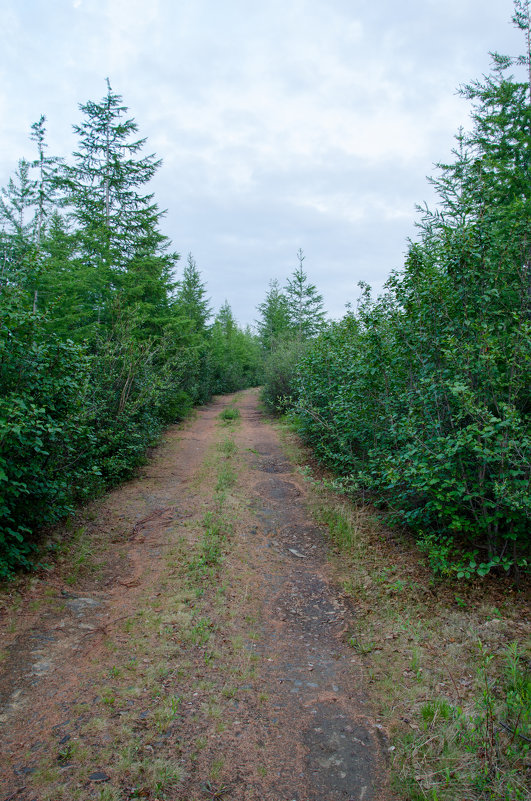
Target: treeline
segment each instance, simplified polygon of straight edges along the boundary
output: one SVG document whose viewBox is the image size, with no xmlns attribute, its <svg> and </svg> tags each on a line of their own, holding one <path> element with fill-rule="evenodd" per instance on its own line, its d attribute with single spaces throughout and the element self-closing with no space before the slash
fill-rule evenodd
<svg viewBox="0 0 531 801">
<path fill-rule="evenodd" d="M 301 431 L 320 458 L 337 472 L 344 487 L 385 507 L 391 521 L 415 531 L 435 570 L 460 576 L 484 575 L 494 568 L 517 571 L 528 566 L 531 499 L 531 86 L 508 74 L 514 63 L 530 66 L 528 4 L 516 2 L 514 22 L 526 35 L 527 50 L 518 60 L 494 54 L 492 73 L 460 90 L 472 104 L 471 132 L 459 131 L 452 161 L 440 165 L 433 181 L 440 202 L 436 211 L 421 208 L 419 240 L 410 244 L 404 269 L 390 278 L 381 297 L 372 300 L 369 288 L 364 286 L 359 307 L 309 341 L 299 360 L 278 366 L 266 389 L 267 398 L 294 409 Z"/>
<path fill-rule="evenodd" d="M 229 392 L 258 383 L 260 376 L 260 349 L 256 336 L 238 326 L 227 303 L 214 318 L 198 268 L 190 254 L 179 281 L 175 280 L 178 257 L 160 230 L 161 211 L 146 187 L 161 164 L 153 155 L 144 155 L 145 139 L 137 138 L 137 125 L 109 83 L 103 100 L 82 105 L 82 123 L 74 128 L 78 138 L 77 150 L 68 161 L 48 155 L 44 116 L 32 126 L 35 160 L 22 160 L 0 198 L 0 577 L 8 576 L 16 566 L 29 566 L 34 560 L 36 533 L 70 513 L 76 505 L 131 474 L 164 425 L 184 417 L 194 404 L 206 401 L 214 393 Z"/>
<path fill-rule="evenodd" d="M 494 53 L 492 73 L 460 90 L 472 104 L 472 128 L 458 133 L 451 162 L 440 165 L 432 183 L 439 197 L 438 209 L 421 208 L 419 240 L 410 244 L 404 269 L 392 275 L 377 300 L 364 285 L 359 305 L 338 322 L 326 323 L 322 297 L 304 272 L 304 253 L 283 288 L 274 280 L 258 310 L 257 334 L 239 328 L 227 303 L 213 319 L 206 288 L 191 254 L 177 281 L 178 256 L 160 230 L 162 213 L 146 187 L 161 164 L 153 155 L 144 155 L 145 140 L 137 138 L 137 126 L 109 84 L 104 99 L 83 105 L 77 150 L 68 161 L 47 155 L 44 117 L 32 126 L 35 160 L 21 160 L 0 201 L 0 578 L 34 561 L 36 533 L 71 512 L 77 504 L 130 475 L 165 424 L 181 418 L 212 395 L 264 382 L 264 401 L 271 409 L 289 410 L 318 456 L 336 472 L 340 486 L 385 508 L 389 520 L 415 532 L 435 571 L 463 576 L 528 567 L 531 492 L 531 86 L 508 74 L 513 64 L 531 66 L 528 3 L 516 0 L 514 22 L 526 35 L 527 53 L 515 60 Z"/>
</svg>

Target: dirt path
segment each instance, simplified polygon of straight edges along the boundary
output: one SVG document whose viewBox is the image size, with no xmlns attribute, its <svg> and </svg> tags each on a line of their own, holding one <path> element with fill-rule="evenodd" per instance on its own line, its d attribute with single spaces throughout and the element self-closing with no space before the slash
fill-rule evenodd
<svg viewBox="0 0 531 801">
<path fill-rule="evenodd" d="M 32 581 L 22 597 L 8 599 L 2 614 L 0 652 L 0 800 L 39 801 L 67 799 L 241 799 L 247 801 L 383 801 L 391 797 L 385 785 L 385 742 L 364 697 L 361 663 L 346 642 L 353 616 L 330 579 L 323 534 L 306 511 L 305 486 L 283 454 L 276 432 L 259 413 L 257 393 L 249 390 L 235 399 L 241 419 L 224 424 L 219 415 L 235 398 L 224 397 L 200 411 L 193 423 L 171 429 L 142 475 L 94 505 L 74 539 L 75 544 L 53 571 Z"/>
</svg>

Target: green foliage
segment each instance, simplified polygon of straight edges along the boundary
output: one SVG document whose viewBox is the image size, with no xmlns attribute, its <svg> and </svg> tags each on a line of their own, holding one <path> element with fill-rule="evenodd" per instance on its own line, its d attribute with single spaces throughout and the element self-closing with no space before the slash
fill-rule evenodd
<svg viewBox="0 0 531 801">
<path fill-rule="evenodd" d="M 298 396 L 298 389 L 297 382 L 299 365 L 307 347 L 304 341 L 297 339 L 287 339 L 278 342 L 274 350 L 267 356 L 264 366 L 264 376 L 262 394 L 262 399 L 270 411 L 274 413 L 288 411 L 294 404 Z"/>
<path fill-rule="evenodd" d="M 168 253 L 168 239 L 158 230 L 162 215 L 151 195 L 140 191 L 153 177 L 160 165 L 153 155 L 141 155 L 146 139 L 135 139 L 138 127 L 134 120 L 127 118 L 127 109 L 107 81 L 107 93 L 99 103 L 90 101 L 80 106 L 83 116 L 81 124 L 73 127 L 78 139 L 78 149 L 73 155 L 73 163 L 63 165 L 59 181 L 70 218 L 74 224 L 75 258 L 71 266 L 82 279 L 83 335 L 101 336 L 101 327 L 111 328 L 116 310 L 126 309 L 136 337 L 161 336 L 170 315 L 168 300 L 172 288 L 171 271 L 178 257 L 176 253 Z"/>
<path fill-rule="evenodd" d="M 217 394 L 232 392 L 251 386 L 255 386 L 260 383 L 261 373 L 261 356 L 259 343 L 256 337 L 249 328 L 243 330 L 239 328 L 228 303 L 225 302 L 218 313 L 210 332 L 209 342 L 211 380 L 212 392 Z"/>
<path fill-rule="evenodd" d="M 388 508 L 391 520 L 416 531 L 434 569 L 461 577 L 528 567 L 528 523 L 531 510 L 531 442 L 529 388 L 531 381 L 530 275 L 531 207 L 529 156 L 531 109 L 527 101 L 528 86 L 505 78 L 498 62 L 492 76 L 465 88 L 464 95 L 474 101 L 473 130 L 467 136 L 460 131 L 453 164 L 439 165 L 439 176 L 433 180 L 441 201 L 438 210 L 422 209 L 420 242 L 411 244 L 403 273 L 391 275 L 383 295 L 374 302 L 365 286 L 358 310 L 328 328 L 313 344 L 299 366 L 298 409 L 302 430 L 320 457 L 345 478 L 345 483 Z"/>
<path fill-rule="evenodd" d="M 71 164 L 46 155 L 44 116 L 31 127 L 38 157 L 32 162 L 22 160 L 0 199 L 0 558 L 0 578 L 8 577 L 17 566 L 30 567 L 37 557 L 39 532 L 75 510 L 75 505 L 129 476 L 145 457 L 146 448 L 155 442 L 163 426 L 187 416 L 195 403 L 205 402 L 213 392 L 231 391 L 258 382 L 261 353 L 256 337 L 238 327 L 227 304 L 209 329 L 208 322 L 211 312 L 197 266 L 190 253 L 181 281 L 176 284 L 171 273 L 178 257 L 158 228 L 162 216 L 151 194 L 141 191 L 161 164 L 152 156 L 140 155 L 146 140 L 135 138 L 137 126 L 107 81 L 107 93 L 98 104 L 91 101 L 81 106 L 83 121 L 74 129 L 80 140 Z"/>
<path fill-rule="evenodd" d="M 175 303 L 178 313 L 191 322 L 194 333 L 201 335 L 205 330 L 212 313 L 206 294 L 206 289 L 201 280 L 200 274 L 193 256 L 189 253 L 180 283 L 179 281 Z"/>
<path fill-rule="evenodd" d="M 297 379 L 299 362 L 307 349 L 306 343 L 317 335 L 324 327 L 323 299 L 314 285 L 310 284 L 303 269 L 304 255 L 300 248 L 297 254 L 299 264 L 287 281 L 285 289 L 281 291 L 276 280 L 272 281 L 265 299 L 258 307 L 261 317 L 258 323 L 260 341 L 264 352 L 263 387 L 262 398 L 269 409 L 273 412 L 282 412 L 292 407 L 298 396 Z"/>
<path fill-rule="evenodd" d="M 317 292 L 316 287 L 308 282 L 307 276 L 303 269 L 303 263 L 305 259 L 302 249 L 298 250 L 297 257 L 299 264 L 287 282 L 285 292 L 291 328 L 295 335 L 300 339 L 306 339 L 314 336 L 324 327 L 323 297 Z"/>
<path fill-rule="evenodd" d="M 222 421 L 230 423 L 240 418 L 240 411 L 234 407 L 228 406 L 220 413 L 220 417 Z"/>
<path fill-rule="evenodd" d="M 278 344 L 291 330 L 291 321 L 288 300 L 285 294 L 281 291 L 277 279 L 270 281 L 269 289 L 264 300 L 258 307 L 261 317 L 257 324 L 260 341 L 263 348 L 266 352 L 270 352 L 276 348 Z"/>
<path fill-rule="evenodd" d="M 69 341 L 61 341 L 43 331 L 39 316 L 26 309 L 27 295 L 20 290 L 3 286 L 0 310 L 0 578 L 8 575 L 12 564 L 28 565 L 33 547 L 30 535 L 36 528 L 51 524 L 72 510 L 75 501 L 87 496 L 99 481 L 98 465 L 88 463 L 82 456 L 94 443 L 94 436 L 84 414 L 84 407 L 89 391 L 91 360 L 82 348 Z"/>
</svg>

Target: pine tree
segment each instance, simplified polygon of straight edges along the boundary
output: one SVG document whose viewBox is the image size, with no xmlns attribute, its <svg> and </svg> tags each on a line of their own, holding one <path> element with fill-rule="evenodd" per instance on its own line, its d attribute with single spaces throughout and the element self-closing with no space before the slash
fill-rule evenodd
<svg viewBox="0 0 531 801">
<path fill-rule="evenodd" d="M 84 116 L 82 123 L 73 127 L 79 138 L 79 148 L 74 154 L 74 164 L 63 169 L 63 182 L 71 215 L 77 231 L 80 278 L 92 288 L 86 302 L 93 321 L 111 323 L 113 309 L 122 315 L 131 313 L 135 328 L 159 334 L 169 314 L 168 297 L 172 290 L 171 271 L 178 257 L 176 253 L 168 253 L 169 241 L 158 229 L 162 213 L 153 199 L 153 194 L 141 194 L 140 189 L 149 182 L 161 164 L 153 155 L 139 156 L 147 140 L 134 138 L 138 128 L 136 122 L 126 116 L 128 110 L 107 79 L 107 93 L 98 104 L 90 101 L 80 106 Z"/>
<path fill-rule="evenodd" d="M 46 222 L 56 207 L 57 179 L 58 166 L 61 162 L 60 158 L 47 156 L 46 129 L 45 125 L 46 117 L 42 114 L 40 119 L 31 126 L 31 139 L 37 146 L 37 157 L 31 164 L 32 168 L 37 171 L 37 177 L 35 181 L 35 207 L 34 233 L 36 244 L 40 247 L 45 230 Z"/>
<path fill-rule="evenodd" d="M 213 393 L 232 392 L 256 384 L 259 369 L 260 357 L 260 347 L 257 338 L 248 327 L 243 330 L 239 327 L 228 302 L 226 300 L 218 312 L 211 330 L 209 346 L 211 360 L 212 382 L 212 389 Z"/>
<path fill-rule="evenodd" d="M 291 278 L 287 280 L 285 290 L 292 327 L 298 338 L 302 340 L 317 335 L 324 325 L 325 319 L 323 308 L 323 299 L 314 285 L 308 282 L 308 278 L 303 269 L 303 262 L 305 257 L 301 248 L 296 255 L 299 263 Z"/>
<path fill-rule="evenodd" d="M 37 177 L 35 181 L 35 205 L 34 228 L 34 238 L 41 266 L 41 272 L 36 278 L 36 284 L 33 291 L 33 311 L 37 311 L 39 288 L 43 281 L 42 273 L 45 269 L 41 258 L 41 248 L 47 220 L 54 210 L 54 202 L 57 189 L 57 171 L 60 159 L 46 155 L 47 144 L 46 139 L 45 116 L 41 115 L 40 119 L 31 126 L 32 132 L 30 138 L 37 146 L 37 157 L 32 163 L 32 168 L 37 171 Z"/>
<path fill-rule="evenodd" d="M 45 117 L 41 116 L 40 120 L 31 126 L 31 139 L 37 144 L 37 158 L 31 162 L 21 158 L 17 170 L 0 198 L 0 218 L 3 230 L 1 238 L 4 251 L 4 266 L 10 261 L 12 280 L 16 276 L 17 283 L 33 295 L 33 312 L 37 311 L 38 294 L 44 266 L 41 251 L 47 217 L 52 213 L 56 188 L 55 179 L 56 167 L 60 159 L 46 156 L 45 127 Z M 37 176 L 33 178 L 32 171 L 37 171 Z"/>
<path fill-rule="evenodd" d="M 9 179 L 8 186 L 1 191 L 0 198 L 0 220 L 1 230 L 0 237 L 2 265 L 2 278 L 4 282 L 18 285 L 26 290 L 33 283 L 35 270 L 35 251 L 33 237 L 33 221 L 31 210 L 34 205 L 36 197 L 36 185 L 30 174 L 31 165 L 27 160 L 21 159 L 13 176 Z"/>
<path fill-rule="evenodd" d="M 191 253 L 189 253 L 183 272 L 183 276 L 178 285 L 176 296 L 175 307 L 179 315 L 191 322 L 194 332 L 202 334 L 205 330 L 212 313 L 206 294 L 205 284 L 201 280 L 201 276 L 196 263 Z"/>
<path fill-rule="evenodd" d="M 472 130 L 458 133 L 454 163 L 438 165 L 439 175 L 431 181 L 439 196 L 439 208 L 433 212 L 425 208 L 421 225 L 425 261 L 428 255 L 433 263 L 444 263 L 469 309 L 478 308 L 484 314 L 490 305 L 482 305 L 485 290 L 503 294 L 505 304 L 517 308 L 523 302 L 531 309 L 531 66 L 530 46 L 531 38 L 530 0 L 515 0 L 513 22 L 524 34 L 525 51 L 521 56 L 514 57 L 492 53 L 493 69 L 489 74 L 462 87 L 460 94 L 472 102 Z M 506 72 L 513 66 L 527 66 L 526 79 L 519 81 Z M 527 283 L 527 300 L 522 300 L 522 285 Z"/>
<path fill-rule="evenodd" d="M 262 346 L 267 351 L 274 350 L 281 340 L 291 333 L 291 321 L 287 296 L 281 290 L 278 281 L 275 279 L 270 282 L 268 291 L 265 299 L 257 308 L 261 315 L 261 319 L 257 323 L 258 330 Z"/>
</svg>

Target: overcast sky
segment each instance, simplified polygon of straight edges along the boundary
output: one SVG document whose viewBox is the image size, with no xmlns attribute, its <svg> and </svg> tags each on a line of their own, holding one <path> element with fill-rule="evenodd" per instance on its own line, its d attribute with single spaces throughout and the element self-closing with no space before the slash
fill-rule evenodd
<svg viewBox="0 0 531 801">
<path fill-rule="evenodd" d="M 283 282 L 297 265 L 296 251 L 304 249 L 306 272 L 322 293 L 330 316 L 341 317 L 346 302 L 357 300 L 357 281 L 364 280 L 379 290 L 389 273 L 402 265 L 408 237 L 415 237 L 415 203 L 433 199 L 425 178 L 435 161 L 447 159 L 459 124 L 468 125 L 469 105 L 455 95 L 457 87 L 489 71 L 489 49 L 514 54 L 522 51 L 519 33 L 511 26 L 512 0 L 161 0 L 2 0 L 0 43 L 0 185 L 4 187 L 20 156 L 31 157 L 28 130 L 43 112 L 47 117 L 50 154 L 68 156 L 76 145 L 70 126 L 81 119 L 77 104 L 102 99 L 107 75 L 149 141 L 146 148 L 164 160 L 153 186 L 159 205 L 169 211 L 162 227 L 184 259 L 192 251 L 216 308 L 227 298 L 241 324 L 252 323 L 272 277 Z"/>
</svg>

